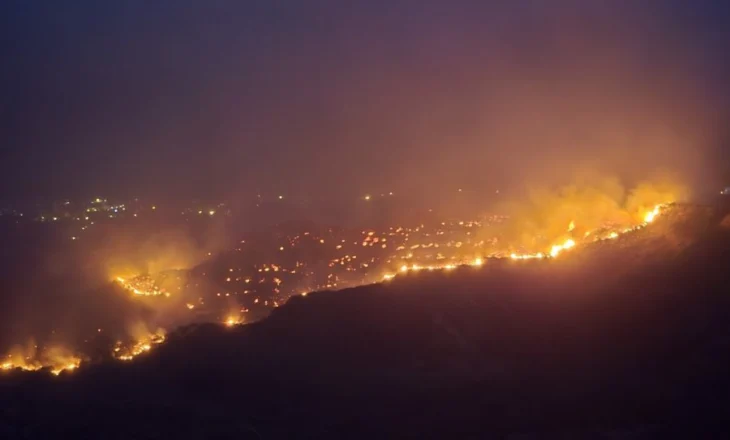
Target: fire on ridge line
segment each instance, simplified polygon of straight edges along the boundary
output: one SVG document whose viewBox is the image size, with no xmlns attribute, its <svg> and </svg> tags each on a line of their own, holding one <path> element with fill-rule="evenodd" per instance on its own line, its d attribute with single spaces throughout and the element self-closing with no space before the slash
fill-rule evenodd
<svg viewBox="0 0 730 440">
<path fill-rule="evenodd" d="M 78 356 L 69 356 L 64 359 L 51 361 L 53 362 L 45 363 L 27 357 L 19 360 L 13 360 L 12 356 L 8 355 L 8 360 L 7 360 L 0 364 L 0 370 L 5 371 L 16 369 L 20 369 L 24 371 L 38 371 L 45 368 L 48 368 L 51 374 L 58 376 L 65 371 L 72 371 L 79 367 L 82 361 Z"/>
<path fill-rule="evenodd" d="M 130 280 L 120 277 L 116 277 L 115 281 L 126 290 L 131 292 L 135 295 L 140 296 L 162 296 L 169 297 L 170 293 L 158 287 L 155 283 L 154 279 L 148 276 L 137 276 Z"/>
<path fill-rule="evenodd" d="M 49 349 L 47 353 L 41 353 L 40 356 L 19 354 L 8 354 L 5 360 L 0 362 L 0 371 L 9 371 L 18 369 L 24 371 L 39 371 L 44 369 L 57 376 L 64 372 L 72 372 L 81 366 L 83 359 L 79 356 L 69 353 L 65 350 L 59 350 L 59 346 Z M 158 329 L 155 333 L 142 337 L 136 341 L 125 344 L 120 341 L 116 342 L 112 350 L 112 358 L 122 361 L 131 361 L 139 356 L 152 350 L 154 346 L 163 343 L 166 335 L 162 329 Z"/>
<path fill-rule="evenodd" d="M 572 239 L 567 239 L 562 243 L 553 245 L 548 252 L 528 253 L 521 254 L 513 253 L 506 257 L 495 255 L 488 258 L 499 259 L 508 258 L 514 260 L 547 259 L 550 258 L 555 258 L 565 251 L 576 247 L 578 243 Z M 659 204 L 649 211 L 643 216 L 643 222 L 635 226 L 626 228 L 619 231 L 613 231 L 603 236 L 599 236 L 595 235 L 590 232 L 586 233 L 585 237 L 593 235 L 593 242 L 617 239 L 620 235 L 641 229 L 651 223 L 660 215 L 667 204 Z M 423 266 L 415 265 L 410 266 L 404 265 L 399 269 L 399 273 L 415 272 L 426 270 L 432 271 L 437 270 L 452 270 L 459 266 L 467 266 L 478 267 L 484 265 L 484 259 L 478 257 L 471 261 L 465 261 L 460 264 L 436 265 Z M 398 274 L 394 273 L 387 273 L 383 275 L 382 281 L 387 281 L 392 280 Z M 568 232 L 574 231 L 575 223 L 571 221 L 568 227 Z"/>
<path fill-rule="evenodd" d="M 26 371 L 36 371 L 46 368 L 54 375 L 59 375 L 63 372 L 71 372 L 77 369 L 82 363 L 82 358 L 75 356 L 64 356 L 64 358 L 45 363 L 27 357 L 17 360 L 8 356 L 7 360 L 0 364 L 0 371 L 19 369 Z M 166 337 L 163 330 L 157 332 L 126 346 L 118 341 L 113 349 L 113 358 L 123 361 L 132 361 L 137 357 L 152 350 L 154 346 L 163 343 Z M 509 258 L 513 260 L 542 259 L 556 258 L 563 252 L 579 245 L 572 239 L 568 239 L 562 243 L 553 245 L 548 252 L 544 252 L 520 254 L 513 253 L 508 257 L 495 256 L 489 258 Z M 617 231 L 612 231 L 606 235 L 600 236 L 587 232 L 585 237 L 593 235 L 593 242 L 617 239 L 620 235 L 641 229 L 653 222 L 667 205 L 657 205 L 643 216 L 643 222 L 638 225 Z M 145 296 L 170 295 L 163 290 L 156 287 L 151 279 L 138 282 L 128 281 L 121 277 L 117 277 L 116 281 L 126 289 L 137 295 Z M 400 269 L 399 273 L 416 272 L 423 270 L 452 270 L 460 266 L 454 263 L 440 266 L 403 265 Z M 243 319 L 238 314 L 230 314 L 222 323 L 228 327 L 234 327 L 244 323 Z M 484 258 L 478 257 L 472 260 L 464 262 L 460 265 L 476 267 L 482 266 L 485 262 Z M 396 276 L 395 272 L 383 275 L 383 281 L 391 280 Z M 574 231 L 575 225 L 572 220 L 567 228 L 569 232 Z M 306 292 L 301 294 L 306 297 Z"/>
</svg>

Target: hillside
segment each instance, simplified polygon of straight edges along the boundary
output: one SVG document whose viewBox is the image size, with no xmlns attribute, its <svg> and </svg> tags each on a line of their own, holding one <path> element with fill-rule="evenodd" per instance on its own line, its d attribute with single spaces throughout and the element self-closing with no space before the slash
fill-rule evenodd
<svg viewBox="0 0 730 440">
<path fill-rule="evenodd" d="M 618 240 L 597 243 L 556 261 L 490 261 L 483 268 L 464 267 L 452 272 L 405 274 L 387 283 L 296 297 L 259 323 L 233 328 L 210 324 L 179 329 L 156 351 L 134 363 L 97 365 L 60 377 L 15 374 L 0 379 L 0 437 L 8 439 L 66 434 L 79 438 L 116 438 L 527 438 L 650 438 L 681 434 L 705 438 L 719 435 L 730 408 L 730 382 L 726 375 L 730 350 L 730 231 L 723 223 L 725 209 L 679 206 L 655 225 Z"/>
</svg>

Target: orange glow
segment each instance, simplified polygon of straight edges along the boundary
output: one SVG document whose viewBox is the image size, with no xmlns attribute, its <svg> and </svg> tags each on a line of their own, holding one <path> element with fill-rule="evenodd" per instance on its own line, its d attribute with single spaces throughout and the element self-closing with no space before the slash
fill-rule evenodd
<svg viewBox="0 0 730 440">
<path fill-rule="evenodd" d="M 61 346 L 52 346 L 37 352 L 35 346 L 30 346 L 25 348 L 17 347 L 10 353 L 0 365 L 0 371 L 8 371 L 18 369 L 24 371 L 36 371 L 45 369 L 54 375 L 58 375 L 65 371 L 71 372 L 80 366 L 82 359 L 74 354 L 66 348 Z"/>
<path fill-rule="evenodd" d="M 165 340 L 165 332 L 160 328 L 156 333 L 142 336 L 136 341 L 126 345 L 119 341 L 115 344 L 112 354 L 115 358 L 124 361 L 130 361 L 143 354 L 151 351 L 154 346 L 163 343 Z"/>
<path fill-rule="evenodd" d="M 557 245 L 552 246 L 551 250 L 550 251 L 550 256 L 552 257 L 556 257 L 562 252 L 565 250 L 573 248 L 576 244 L 574 240 L 570 239 L 567 239 L 563 244 Z"/>
<path fill-rule="evenodd" d="M 654 221 L 655 219 L 660 213 L 661 205 L 656 205 L 653 210 L 646 213 L 644 217 L 644 222 L 646 223 L 650 223 Z"/>
<path fill-rule="evenodd" d="M 597 226 L 592 229 L 586 227 L 590 222 L 577 217 L 578 229 L 574 220 L 567 222 L 570 217 L 562 216 L 555 222 L 554 235 L 533 233 L 524 243 L 525 248 L 508 246 L 475 234 L 468 237 L 453 235 L 446 225 L 435 232 L 423 226 L 417 227 L 390 227 L 390 233 L 381 231 L 363 231 L 357 236 L 368 249 L 357 248 L 361 255 L 345 255 L 329 261 L 340 270 L 357 271 L 357 281 L 339 280 L 340 272 L 331 271 L 326 281 L 290 287 L 286 274 L 296 272 L 319 275 L 314 269 L 308 271 L 306 263 L 296 262 L 296 266 L 279 261 L 280 266 L 269 262 L 255 266 L 263 278 L 253 280 L 233 273 L 243 268 L 229 268 L 222 279 L 231 284 L 230 292 L 218 293 L 218 296 L 233 296 L 242 292 L 234 290 L 239 281 L 253 285 L 248 287 L 254 295 L 261 295 L 261 304 L 278 306 L 278 302 L 304 288 L 311 289 L 300 294 L 303 298 L 316 289 L 348 287 L 354 283 L 392 280 L 401 274 L 426 271 L 451 271 L 463 266 L 478 268 L 498 259 L 550 261 L 585 245 L 604 240 L 615 240 L 623 235 L 640 229 L 656 221 L 665 211 L 666 205 L 657 205 L 648 211 L 643 206 L 632 210 L 620 227 L 612 224 Z M 0 359 L 0 371 L 16 370 L 33 371 L 44 370 L 56 375 L 77 370 L 81 365 L 83 359 L 68 350 L 57 349 L 16 353 Z M 147 331 L 131 335 L 131 342 L 118 341 L 112 348 L 114 358 L 123 361 L 132 361 L 165 341 L 165 333 L 161 330 L 155 333 Z M 130 276 L 123 272 L 116 272 L 126 276 L 115 276 L 112 281 L 135 296 L 170 296 L 167 292 L 156 284 L 154 278 L 148 275 Z M 228 328 L 244 324 L 244 318 L 236 311 L 223 316 L 219 314 L 216 319 Z M 274 291 L 281 296 L 270 298 L 255 290 L 255 285 L 267 282 L 276 286 Z M 393 252 L 373 256 L 372 243 L 386 242 L 385 234 Z M 480 222 L 454 220 L 451 225 L 459 224 L 459 230 L 482 227 Z M 206 308 L 201 297 L 199 302 L 183 303 L 189 311 L 199 307 Z M 311 242 L 324 244 L 325 239 L 313 232 Z M 336 232 L 324 237 L 338 243 L 340 237 L 332 238 Z M 179 312 L 184 310 L 176 303 L 172 306 Z M 446 236 L 440 239 L 434 237 L 445 232 Z M 253 302 L 259 305 L 259 297 Z M 341 243 L 335 249 L 342 249 Z M 267 277 L 275 274 L 281 277 Z"/>
<path fill-rule="evenodd" d="M 225 326 L 230 327 L 232 327 L 243 324 L 243 320 L 239 313 L 235 312 L 230 314 L 225 318 L 224 322 Z"/>
</svg>

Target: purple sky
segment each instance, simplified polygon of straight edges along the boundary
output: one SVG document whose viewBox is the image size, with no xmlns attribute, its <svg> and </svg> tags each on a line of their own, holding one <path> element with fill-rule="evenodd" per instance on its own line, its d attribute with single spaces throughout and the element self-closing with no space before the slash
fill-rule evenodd
<svg viewBox="0 0 730 440">
<path fill-rule="evenodd" d="M 530 179 L 552 181 L 580 166 L 594 166 L 632 180 L 659 167 L 684 173 L 693 183 L 714 184 L 727 176 L 728 65 L 730 13 L 721 1 L 482 1 L 376 0 L 364 2 L 281 0 L 249 1 L 197 0 L 104 2 L 87 0 L 5 0 L 0 8 L 1 182 L 0 200 L 40 197 L 88 196 L 93 194 L 231 198 L 263 192 L 339 197 L 392 190 L 404 193 L 431 192 L 462 186 L 475 190 L 518 185 Z"/>
</svg>

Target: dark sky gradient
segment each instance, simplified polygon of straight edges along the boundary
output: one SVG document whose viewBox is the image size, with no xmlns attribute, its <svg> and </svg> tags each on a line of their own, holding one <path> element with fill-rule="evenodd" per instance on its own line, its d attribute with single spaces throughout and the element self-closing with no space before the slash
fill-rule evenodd
<svg viewBox="0 0 730 440">
<path fill-rule="evenodd" d="M 444 187 L 492 188 L 520 183 L 530 175 L 551 178 L 579 164 L 598 163 L 609 172 L 636 177 L 656 165 L 718 180 L 729 170 L 721 160 L 727 135 L 730 22 L 727 1 L 488 1 L 378 0 L 356 2 L 324 1 L 129 0 L 114 2 L 94 0 L 4 0 L 0 8 L 2 187 L 0 198 L 87 196 L 94 194 L 187 197 L 240 197 L 260 192 L 310 195 L 345 196 L 384 191 L 436 191 Z"/>
</svg>

